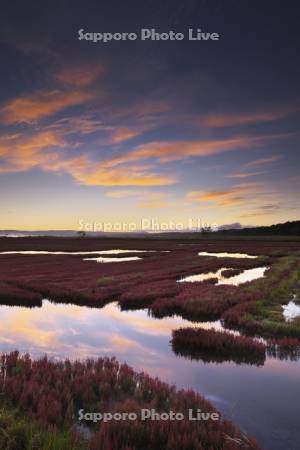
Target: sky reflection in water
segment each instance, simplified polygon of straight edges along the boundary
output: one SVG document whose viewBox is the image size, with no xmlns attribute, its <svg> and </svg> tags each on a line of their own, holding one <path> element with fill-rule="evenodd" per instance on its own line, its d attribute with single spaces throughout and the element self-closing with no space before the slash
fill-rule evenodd
<svg viewBox="0 0 300 450">
<path fill-rule="evenodd" d="M 266 266 L 261 267 L 243 270 L 240 274 L 227 278 L 222 275 L 222 272 L 226 270 L 233 270 L 233 269 L 226 267 L 221 268 L 215 272 L 203 273 L 195 275 L 188 276 L 177 281 L 180 282 L 199 282 L 215 278 L 217 278 L 217 285 L 222 285 L 224 284 L 237 286 L 243 283 L 252 281 L 263 277 L 267 268 Z"/>
</svg>

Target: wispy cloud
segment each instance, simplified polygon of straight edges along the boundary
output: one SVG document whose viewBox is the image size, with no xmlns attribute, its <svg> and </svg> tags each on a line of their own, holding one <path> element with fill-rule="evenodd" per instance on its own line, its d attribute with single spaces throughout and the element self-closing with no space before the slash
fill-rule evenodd
<svg viewBox="0 0 300 450">
<path fill-rule="evenodd" d="M 87 185 L 112 186 L 157 186 L 168 185 L 176 183 L 176 179 L 173 177 L 158 173 L 153 171 L 149 171 L 147 167 L 143 169 L 143 166 L 127 166 L 126 171 L 122 168 L 107 169 L 102 167 L 101 163 L 97 166 L 89 169 L 80 173 L 75 174 L 76 179 L 80 182 Z M 74 175 L 73 171 L 72 175 Z"/>
<path fill-rule="evenodd" d="M 157 209 L 172 208 L 174 207 L 182 209 L 181 205 L 176 201 L 172 201 L 160 200 L 162 201 L 154 200 L 145 200 L 147 201 L 142 201 L 138 203 L 138 207 L 142 209 Z"/>
<path fill-rule="evenodd" d="M 239 218 L 247 218 L 265 216 L 273 215 L 277 213 L 280 210 L 284 209 L 282 205 L 278 203 L 274 203 L 276 204 L 272 204 L 262 205 L 255 209 L 249 212 L 244 213 L 240 215 L 239 214 Z"/>
<path fill-rule="evenodd" d="M 251 169 L 255 168 L 255 169 L 263 167 L 279 160 L 282 159 L 282 155 L 278 154 L 277 154 L 269 157 L 257 159 L 249 162 L 243 165 L 243 167 L 247 169 Z"/>
<path fill-rule="evenodd" d="M 93 186 L 160 186 L 173 184 L 177 181 L 175 178 L 149 170 L 149 166 L 137 165 L 127 166 L 125 171 L 123 168 L 116 168 L 108 169 L 104 167 L 101 162 L 97 163 L 85 156 L 80 157 L 72 160 L 61 161 L 57 163 L 44 165 L 44 168 L 48 170 L 58 171 L 62 171 L 70 174 L 75 180 L 81 184 Z"/>
<path fill-rule="evenodd" d="M 121 123 L 129 121 L 147 128 L 152 128 L 156 126 L 161 126 L 163 119 L 163 123 L 169 123 L 169 119 L 172 113 L 172 109 L 174 106 L 171 102 L 164 100 L 139 100 L 125 105 L 120 105 L 116 108 L 111 109 L 110 107 L 105 107 L 105 114 L 108 121 Z"/>
<path fill-rule="evenodd" d="M 145 144 L 138 147 L 134 150 L 112 158 L 105 163 L 107 167 L 112 167 L 129 162 L 134 162 L 154 158 L 161 163 L 166 163 L 172 161 L 177 161 L 196 156 L 207 156 L 235 150 L 249 148 L 261 144 L 265 141 L 272 138 L 272 136 L 261 136 L 257 137 L 249 136 L 241 136 L 232 138 L 217 140 L 182 141 L 170 142 L 154 142 Z"/>
<path fill-rule="evenodd" d="M 226 175 L 226 178 L 236 178 L 241 179 L 258 176 L 263 174 L 266 172 L 264 171 L 259 171 L 255 172 L 240 172 L 234 173 L 230 175 Z"/>
<path fill-rule="evenodd" d="M 200 202 L 204 203 L 207 202 L 216 204 L 218 206 L 233 206 L 242 204 L 245 200 L 245 199 L 254 195 L 261 192 L 264 185 L 261 183 L 246 183 L 233 186 L 233 187 L 222 190 L 206 191 L 193 191 L 188 193 L 187 198 L 195 202 Z"/>
<path fill-rule="evenodd" d="M 162 186 L 177 183 L 177 177 L 158 170 L 158 165 L 193 157 L 206 156 L 241 149 L 246 149 L 262 143 L 273 136 L 244 136 L 218 140 L 183 141 L 171 142 L 153 142 L 138 146 L 132 150 L 107 159 L 103 159 L 102 152 L 97 152 L 101 156 L 99 161 L 96 155 L 92 156 L 77 149 L 77 156 L 72 156 L 72 148 L 76 144 L 68 143 L 68 136 L 75 129 L 78 134 L 88 134 L 98 131 L 104 131 L 113 138 L 102 141 L 105 145 L 112 144 L 111 140 L 116 143 L 128 140 L 138 134 L 137 130 L 121 127 L 114 127 L 104 124 L 100 121 L 84 115 L 80 117 L 63 118 L 44 127 L 45 131 L 36 132 L 29 136 L 15 137 L 5 142 L 0 143 L 0 153 L 2 157 L 2 171 L 8 171 L 27 170 L 36 166 L 47 171 L 68 173 L 79 183 L 88 185 L 111 186 Z M 43 116 L 66 104 L 61 98 L 59 105 L 54 101 L 53 106 L 50 102 L 30 112 L 30 118 Z M 239 203 L 240 199 L 235 189 L 235 196 L 224 196 L 222 204 Z M 145 161 L 149 159 L 154 159 L 150 164 Z M 266 163 L 266 159 L 259 161 Z"/>
<path fill-rule="evenodd" d="M 87 66 L 82 65 L 78 66 L 68 66 L 63 68 L 59 71 L 54 74 L 54 78 L 55 78 L 60 82 L 69 85 L 77 87 L 84 87 L 90 85 L 96 81 L 98 77 L 106 72 L 106 68 L 102 65 L 98 64 L 97 65 Z"/>
<path fill-rule="evenodd" d="M 156 191 L 141 189 L 132 189 L 130 190 L 114 190 L 108 191 L 104 194 L 108 197 L 116 199 L 131 198 L 138 200 L 137 207 L 143 209 L 157 209 L 174 207 L 178 208 L 182 208 L 184 205 L 176 199 L 172 199 L 172 195 L 167 192 Z"/>
<path fill-rule="evenodd" d="M 64 151 L 66 146 L 71 150 L 60 134 L 53 131 L 43 131 L 26 137 L 18 134 L 0 138 L 0 171 L 4 173 L 24 171 L 37 167 L 45 171 L 66 173 L 70 175 L 80 184 L 99 186 L 154 186 L 175 184 L 176 180 L 174 177 L 156 172 L 151 165 L 126 165 L 126 171 L 123 166 L 118 167 L 108 168 L 103 165 L 101 161 L 96 161 L 86 154 L 82 154 L 75 157 L 68 151 Z"/>
<path fill-rule="evenodd" d="M 199 125 L 203 127 L 228 127 L 255 124 L 263 122 L 268 122 L 286 118 L 289 115 L 298 113 L 300 109 L 299 105 L 290 105 L 288 106 L 282 106 L 273 110 L 252 112 L 235 114 L 230 114 L 226 113 L 222 114 L 215 114 L 209 115 L 199 118 L 194 118 L 193 121 L 194 124 Z"/>
<path fill-rule="evenodd" d="M 115 144 L 118 144 L 129 140 L 139 135 L 142 132 L 135 129 L 131 129 L 126 127 L 119 127 L 121 128 L 116 128 L 112 131 L 111 138 L 111 142 Z"/>
<path fill-rule="evenodd" d="M 268 166 L 281 159 L 282 159 L 282 155 L 276 154 L 278 155 L 273 155 L 269 157 L 262 158 L 251 161 L 242 165 L 240 171 L 230 174 L 225 176 L 225 178 L 235 178 L 240 179 L 253 177 L 261 175 L 266 173 Z"/>
<path fill-rule="evenodd" d="M 20 96 L 9 101 L 0 108 L 0 121 L 5 124 L 32 123 L 44 118 L 52 115 L 72 106 L 83 104 L 91 100 L 95 94 L 85 89 L 93 84 L 97 79 L 101 75 L 105 72 L 104 66 L 97 64 L 95 65 L 86 65 L 75 66 L 69 65 L 50 75 L 54 89 L 42 90 L 34 92 L 30 94 Z"/>
<path fill-rule="evenodd" d="M 141 195 L 141 191 L 139 190 L 111 190 L 106 192 L 105 191 L 105 196 L 111 198 L 117 199 L 121 199 L 131 197 L 136 197 Z"/>
<path fill-rule="evenodd" d="M 4 137 L 0 139 L 0 154 L 1 158 L 0 163 L 0 172 L 14 172 L 27 170 L 37 166 L 42 166 L 47 163 L 58 161 L 61 155 L 58 151 L 58 149 L 64 147 L 64 143 L 60 136 L 53 132 L 48 131 L 39 133 L 26 137 L 18 134 Z"/>
<path fill-rule="evenodd" d="M 103 121 L 96 118 L 90 115 L 81 115 L 79 116 L 69 117 L 65 117 L 61 119 L 55 121 L 46 127 L 49 130 L 54 130 L 62 135 L 76 134 L 79 135 L 86 135 L 98 132 L 98 131 L 111 132 L 111 127 L 107 126 Z"/>
<path fill-rule="evenodd" d="M 31 123 L 52 115 L 69 107 L 85 103 L 92 98 L 92 94 L 90 93 L 78 91 L 62 92 L 58 90 L 41 92 L 28 96 L 23 96 L 12 100 L 0 108 L 0 122 L 6 124 Z"/>
</svg>

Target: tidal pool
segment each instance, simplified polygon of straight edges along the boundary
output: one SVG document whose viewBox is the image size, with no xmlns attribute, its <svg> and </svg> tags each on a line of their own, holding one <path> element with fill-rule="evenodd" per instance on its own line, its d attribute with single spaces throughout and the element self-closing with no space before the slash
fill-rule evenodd
<svg viewBox="0 0 300 450">
<path fill-rule="evenodd" d="M 165 381 L 176 384 L 180 388 L 191 388 L 197 390 L 207 397 L 214 405 L 247 432 L 256 436 L 263 448 L 270 450 L 295 450 L 300 448 L 299 422 L 300 374 L 300 362 L 267 358 L 264 366 L 260 367 L 230 363 L 205 363 L 178 357 L 173 353 L 170 343 L 171 331 L 182 326 L 195 326 L 195 324 L 177 317 L 158 319 L 149 316 L 145 310 L 133 311 L 121 311 L 117 303 L 111 303 L 101 309 L 53 303 L 44 299 L 42 307 L 31 308 L 0 306 L 0 351 L 9 351 L 17 349 L 23 352 L 29 352 L 34 358 L 46 354 L 56 359 L 67 357 L 73 359 L 103 356 L 115 356 L 121 361 L 127 363 L 139 371 L 144 371 Z M 220 322 L 197 323 L 200 327 L 222 329 Z"/>
<path fill-rule="evenodd" d="M 67 255 L 92 255 L 96 254 L 103 255 L 110 255 L 132 253 L 140 253 L 157 252 L 154 250 L 129 250 L 117 249 L 114 249 L 110 250 L 88 251 L 69 252 L 57 251 L 6 251 L 0 252 L 0 256 L 1 254 L 8 255 L 12 254 L 35 255 Z"/>
<path fill-rule="evenodd" d="M 71 252 L 55 251 L 8 251 L 0 252 L 0 255 L 22 254 L 25 255 L 67 255 L 71 256 L 75 255 L 82 255 L 86 256 L 91 255 L 120 255 L 130 253 L 143 253 L 156 252 L 156 250 L 131 250 L 115 249 L 110 250 L 88 251 Z M 121 262 L 141 260 L 143 258 L 137 257 L 126 257 L 110 258 L 106 256 L 100 256 L 93 258 L 84 258 L 85 261 L 95 261 L 100 263 Z"/>
<path fill-rule="evenodd" d="M 221 275 L 224 270 L 234 270 L 230 268 L 222 268 L 215 272 L 203 273 L 186 277 L 177 281 L 180 282 L 199 282 L 215 278 L 219 279 L 216 284 L 219 285 L 232 285 L 237 286 L 243 283 L 252 281 L 264 277 L 265 272 L 268 268 L 266 266 L 262 267 L 255 268 L 243 270 L 240 274 L 230 277 L 225 277 Z"/>
<path fill-rule="evenodd" d="M 113 262 L 117 263 L 120 262 L 133 261 L 140 260 L 143 258 L 137 257 L 123 257 L 117 258 L 101 257 L 98 257 L 94 258 L 84 258 L 84 261 L 95 261 L 99 263 L 108 263 Z"/>
<path fill-rule="evenodd" d="M 225 258 L 225 257 L 238 258 L 246 258 L 253 259 L 258 257 L 259 256 L 248 255 L 250 254 L 238 253 L 219 252 L 216 253 L 206 252 L 199 252 L 198 255 L 201 256 L 209 256 Z"/>
</svg>

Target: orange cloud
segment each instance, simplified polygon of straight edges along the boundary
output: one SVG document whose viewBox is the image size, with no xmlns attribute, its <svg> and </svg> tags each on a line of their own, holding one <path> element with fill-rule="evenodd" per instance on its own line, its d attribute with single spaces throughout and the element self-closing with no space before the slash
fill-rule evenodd
<svg viewBox="0 0 300 450">
<path fill-rule="evenodd" d="M 47 162 L 55 161 L 60 158 L 60 154 L 52 148 L 64 147 L 64 143 L 60 137 L 54 132 L 47 131 L 38 133 L 32 136 L 24 137 L 20 135 L 16 135 L 0 139 L 0 154 L 4 163 L 1 168 L 1 172 L 10 172 L 27 170 L 35 166 L 41 166 Z"/>
<path fill-rule="evenodd" d="M 25 122 L 30 123 L 43 118 L 54 114 L 69 107 L 87 102 L 92 96 L 91 94 L 84 92 L 76 91 L 63 93 L 59 91 L 50 91 L 46 92 L 37 93 L 31 96 L 17 98 L 9 102 L 0 109 L 0 121 L 6 124 L 12 124 Z"/>
<path fill-rule="evenodd" d="M 174 178 L 158 174 L 149 170 L 149 166 L 126 166 L 126 170 L 122 167 L 119 168 L 109 169 L 103 166 L 102 162 L 96 162 L 90 159 L 87 156 L 83 155 L 73 159 L 65 160 L 51 161 L 43 164 L 42 167 L 44 170 L 65 172 L 69 174 L 80 184 L 95 186 L 154 186 L 175 184 L 176 180 Z"/>
<path fill-rule="evenodd" d="M 285 114 L 277 112 L 278 113 L 260 113 L 256 114 L 226 115 L 211 115 L 199 120 L 198 124 L 205 127 L 223 127 L 243 125 L 255 123 L 259 122 L 272 121 L 280 118 L 285 116 Z"/>
<path fill-rule="evenodd" d="M 279 109 L 275 109 L 271 111 L 266 111 L 242 114 L 215 114 L 206 116 L 206 117 L 194 119 L 193 122 L 197 125 L 208 127 L 228 127 L 233 126 L 246 125 L 261 122 L 267 122 L 281 119 L 286 117 L 292 114 L 299 112 L 299 106 L 295 105 L 291 105 L 283 107 Z"/>
<path fill-rule="evenodd" d="M 266 173 L 266 166 L 267 166 L 281 159 L 283 157 L 280 155 L 272 155 L 272 156 L 264 158 L 257 159 L 255 160 L 242 165 L 241 171 L 226 176 L 226 178 L 239 178 L 239 179 L 252 177 L 264 174 Z M 265 170 L 260 170 L 260 169 L 264 169 Z"/>
<path fill-rule="evenodd" d="M 138 207 L 145 208 L 159 208 L 163 207 L 174 206 L 174 202 L 166 201 L 170 196 L 170 194 L 165 192 L 152 191 L 149 189 L 132 189 L 128 190 L 118 190 L 108 191 L 104 194 L 108 197 L 118 199 L 126 198 L 130 197 L 135 198 L 139 200 Z"/>
<path fill-rule="evenodd" d="M 278 155 L 280 154 L 276 155 L 273 155 L 269 157 L 258 159 L 245 164 L 244 165 L 243 167 L 246 168 L 259 168 L 266 165 L 270 164 L 281 159 L 282 157 L 282 155 Z"/>
<path fill-rule="evenodd" d="M 242 218 L 245 218 L 256 217 L 272 215 L 277 214 L 279 210 L 284 209 L 280 204 L 276 203 L 277 204 L 272 204 L 262 205 L 258 208 L 249 212 L 243 214 L 238 217 Z"/>
<path fill-rule="evenodd" d="M 200 202 L 211 202 L 215 203 L 219 206 L 232 206 L 244 203 L 246 198 L 250 197 L 255 194 L 256 195 L 261 192 L 261 189 L 263 185 L 262 183 L 247 183 L 241 184 L 231 187 L 231 188 L 218 191 L 203 191 L 205 192 L 197 191 L 190 192 L 187 194 L 187 198 L 193 201 Z"/>
<path fill-rule="evenodd" d="M 139 131 L 131 129 L 125 127 L 121 127 L 113 131 L 111 140 L 113 144 L 114 143 L 120 143 L 126 141 L 135 137 L 139 135 L 140 133 Z"/>
<path fill-rule="evenodd" d="M 153 201 L 149 200 L 151 201 L 141 201 L 138 205 L 139 208 L 146 209 L 157 209 L 175 207 L 180 207 L 180 206 L 177 202 L 165 201 Z"/>
<path fill-rule="evenodd" d="M 77 87 L 82 87 L 87 86 L 91 84 L 101 75 L 105 72 L 105 67 L 99 64 L 94 66 L 86 67 L 81 66 L 77 67 L 72 66 L 64 68 L 60 71 L 55 74 L 55 78 L 59 81 L 65 84 Z"/>
<path fill-rule="evenodd" d="M 102 121 L 93 118 L 86 115 L 87 116 L 65 117 L 56 121 L 47 127 L 47 129 L 55 130 L 60 133 L 66 135 L 75 133 L 85 135 L 97 132 L 98 131 L 110 131 L 111 127 L 106 126 Z"/>
<path fill-rule="evenodd" d="M 155 142 L 139 146 L 138 148 L 132 151 L 110 159 L 104 162 L 106 167 L 111 167 L 130 162 L 134 162 L 151 158 L 156 158 L 159 162 L 164 163 L 172 161 L 180 160 L 195 156 L 206 156 L 239 149 L 251 147 L 260 144 L 265 140 L 271 138 L 267 136 L 261 137 L 244 136 L 242 137 L 231 138 L 220 140 L 183 141 L 171 142 Z"/>
<path fill-rule="evenodd" d="M 140 193 L 139 191 L 131 190 L 112 190 L 114 191 L 109 191 L 105 192 L 105 196 L 112 198 L 119 199 L 130 197 L 135 197 L 139 195 Z"/>
<path fill-rule="evenodd" d="M 105 196 L 112 198 L 118 199 L 130 197 L 147 197 L 147 198 L 151 197 L 151 199 L 165 198 L 167 196 L 165 193 L 153 192 L 150 190 L 133 189 L 127 190 L 121 189 L 123 190 L 113 190 L 105 192 Z"/>
<path fill-rule="evenodd" d="M 150 172 L 142 167 L 133 167 L 127 166 L 125 171 L 124 168 L 108 169 L 102 167 L 100 162 L 99 165 L 85 172 L 75 174 L 75 178 L 81 183 L 88 185 L 109 186 L 153 186 L 174 184 L 176 181 L 174 178 L 158 174 L 154 172 Z M 73 171 L 72 175 L 74 175 Z"/>
<path fill-rule="evenodd" d="M 239 179 L 247 178 L 251 177 L 258 176 L 265 173 L 265 171 L 259 171 L 255 172 L 239 172 L 229 175 L 226 176 L 226 178 L 241 178 Z"/>
<path fill-rule="evenodd" d="M 239 216 L 240 218 L 255 217 L 270 216 L 278 214 L 279 211 L 295 209 L 293 207 L 289 206 L 285 203 L 284 204 L 280 203 L 268 203 L 270 204 L 265 204 L 258 206 L 251 210 Z"/>
<path fill-rule="evenodd" d="M 2 162 L 1 172 L 12 172 L 28 170 L 36 166 L 46 171 L 61 172 L 68 173 L 79 183 L 87 185 L 102 186 L 149 186 L 168 185 L 176 182 L 175 178 L 162 174 L 156 173 L 151 165 L 126 165 L 126 167 L 110 168 L 103 166 L 102 162 L 98 162 L 91 159 L 88 155 L 83 155 L 73 158 L 66 158 L 66 154 L 60 150 L 66 145 L 60 134 L 49 130 L 30 136 L 24 137 L 20 135 L 16 135 L 0 139 L 0 154 Z"/>
<path fill-rule="evenodd" d="M 75 158 L 66 158 L 65 154 L 53 149 L 49 150 L 50 147 L 63 147 L 67 144 L 63 141 L 64 129 L 63 123 L 61 129 L 50 128 L 34 136 L 22 139 L 18 137 L 12 140 L 8 145 L 0 141 L 0 152 L 6 160 L 6 164 L 2 167 L 2 171 L 24 170 L 38 165 L 43 170 L 64 172 L 69 174 L 78 182 L 85 185 L 106 186 L 161 186 L 173 184 L 177 182 L 174 176 L 158 173 L 153 164 L 133 164 L 151 157 L 162 163 L 179 160 L 192 156 L 204 156 L 232 150 L 239 148 L 247 148 L 261 142 L 266 137 L 240 137 L 222 140 L 162 143 L 158 142 L 147 144 L 125 154 L 106 160 L 98 162 L 92 159 L 87 155 L 82 155 Z M 84 130 L 97 128 L 103 124 L 96 123 L 82 122 L 82 126 Z M 240 201 L 237 197 L 229 201 Z M 8 150 L 11 156 L 5 156 Z M 160 200 L 151 198 L 151 202 Z"/>
</svg>

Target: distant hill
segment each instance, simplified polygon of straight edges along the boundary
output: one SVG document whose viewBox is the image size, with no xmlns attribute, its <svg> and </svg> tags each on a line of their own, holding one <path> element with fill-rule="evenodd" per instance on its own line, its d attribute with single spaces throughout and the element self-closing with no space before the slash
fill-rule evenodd
<svg viewBox="0 0 300 450">
<path fill-rule="evenodd" d="M 201 237 L 218 238 L 244 237 L 253 236 L 271 236 L 300 237 L 300 220 L 268 226 L 260 226 L 258 227 L 248 226 L 244 228 L 241 224 L 236 223 L 220 226 L 218 231 L 193 231 L 189 230 L 175 231 L 157 232 L 153 233 L 145 231 L 141 232 L 129 232 L 125 233 L 119 232 L 85 232 L 85 238 L 129 238 L 168 239 L 193 239 Z M 70 230 L 25 231 L 18 230 L 0 230 L 0 237 L 49 237 L 58 238 L 56 237 L 69 238 L 73 237 L 76 238 L 81 237 L 78 231 Z"/>
<path fill-rule="evenodd" d="M 300 236 L 300 220 L 298 221 L 294 221 L 288 222 L 281 224 L 277 224 L 269 226 L 263 226 L 247 228 L 235 229 L 229 229 L 217 231 L 218 235 L 222 234 L 223 235 L 232 235 L 245 236 L 243 235 L 252 236 Z"/>
</svg>

